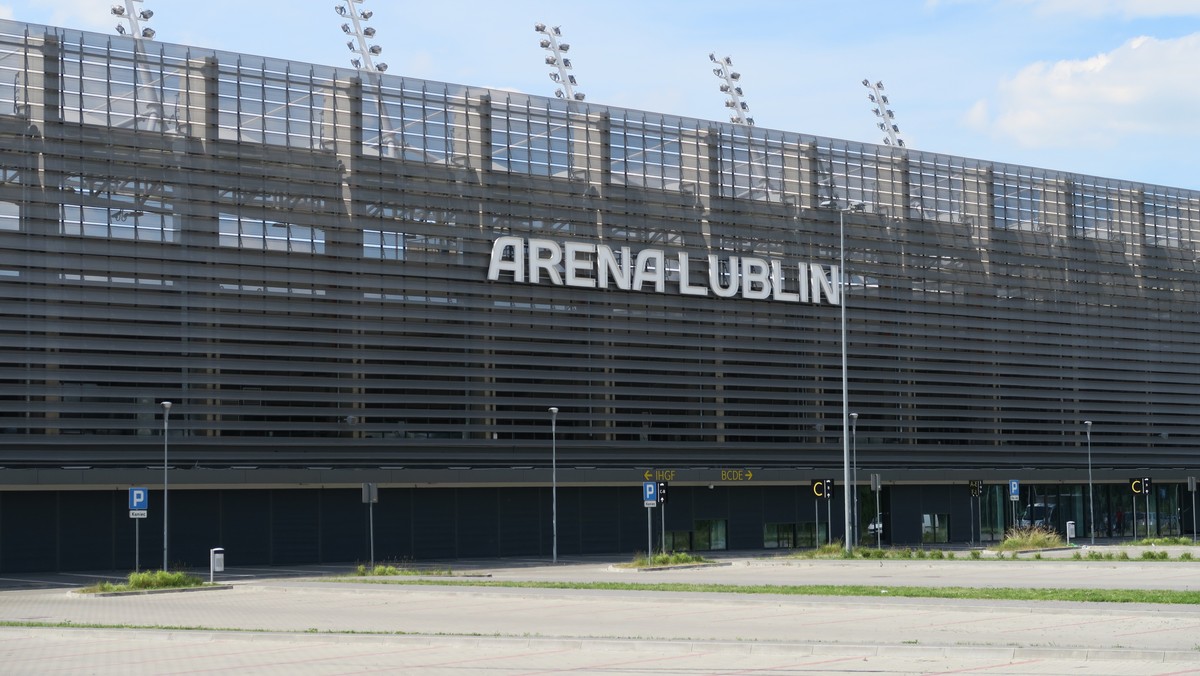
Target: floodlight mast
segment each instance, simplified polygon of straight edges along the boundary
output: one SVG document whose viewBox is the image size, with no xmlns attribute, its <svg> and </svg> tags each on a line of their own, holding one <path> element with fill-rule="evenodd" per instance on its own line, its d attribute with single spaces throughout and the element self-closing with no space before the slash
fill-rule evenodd
<svg viewBox="0 0 1200 676">
<path fill-rule="evenodd" d="M 122 35 L 127 35 L 136 39 L 153 39 L 155 33 L 154 29 L 140 26 L 140 21 L 148 21 L 155 13 L 151 10 L 137 8 L 143 0 L 124 0 L 124 4 L 112 5 L 111 14 L 126 21 L 128 26 L 124 23 L 118 23 L 115 30 Z"/>
<path fill-rule="evenodd" d="M 713 69 L 713 73 L 724 82 L 719 89 L 727 95 L 726 107 L 731 109 L 730 121 L 734 123 L 752 127 L 755 121 L 749 116 L 749 106 L 742 98 L 743 92 L 739 84 L 741 74 L 732 70 L 732 61 L 729 55 L 719 60 L 714 53 L 709 53 L 709 60 L 718 66 Z"/>
<path fill-rule="evenodd" d="M 548 75 L 560 88 L 555 90 L 556 97 L 571 101 L 582 101 L 586 98 L 583 93 L 576 91 L 577 81 L 574 75 L 568 72 L 573 68 L 570 59 L 564 56 L 570 50 L 570 44 L 560 41 L 561 31 L 560 26 L 548 27 L 543 23 L 536 23 L 535 31 L 543 36 L 539 45 L 550 53 L 545 59 L 546 64 L 555 68 Z"/>
<path fill-rule="evenodd" d="M 870 90 L 868 98 L 873 105 L 872 111 L 880 120 L 877 124 L 878 128 L 885 132 L 884 144 L 904 149 L 905 145 L 903 140 L 899 138 L 899 127 L 894 121 L 894 111 L 888 108 L 889 102 L 888 97 L 883 93 L 884 85 L 882 81 L 873 82 L 865 78 L 861 83 Z"/>
<path fill-rule="evenodd" d="M 351 62 L 359 71 L 376 72 L 383 72 L 387 70 L 387 64 L 382 62 L 375 64 L 372 57 L 377 56 L 382 53 L 382 48 L 375 44 L 370 44 L 368 40 L 375 36 L 376 31 L 373 27 L 363 26 L 373 16 L 373 12 L 368 10 L 357 10 L 356 6 L 362 4 L 363 0 L 343 0 L 333 8 L 339 15 L 348 20 L 341 27 L 344 33 L 352 38 L 346 43 L 350 51 L 356 55 L 351 58 Z"/>
</svg>

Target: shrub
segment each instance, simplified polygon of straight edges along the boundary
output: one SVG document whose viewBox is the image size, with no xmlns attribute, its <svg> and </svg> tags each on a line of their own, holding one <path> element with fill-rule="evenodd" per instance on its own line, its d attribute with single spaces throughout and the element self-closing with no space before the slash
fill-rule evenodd
<svg viewBox="0 0 1200 676">
<path fill-rule="evenodd" d="M 706 563 L 708 560 L 701 556 L 687 552 L 656 553 L 649 557 L 640 552 L 635 555 L 632 565 L 636 567 L 683 565 L 698 563 Z"/>
<path fill-rule="evenodd" d="M 125 583 L 115 584 L 106 580 L 80 590 L 86 593 L 134 591 L 158 589 L 188 588 L 201 586 L 206 583 L 202 578 L 183 572 L 173 572 L 158 570 L 153 571 L 135 572 L 129 574 Z"/>
<path fill-rule="evenodd" d="M 970 551 L 970 557 L 976 560 L 981 559 L 983 553 L 979 550 L 974 550 L 974 549 Z"/>
<path fill-rule="evenodd" d="M 1061 536 L 1055 531 L 1042 527 L 1015 528 L 1008 529 L 1005 534 L 1005 538 L 996 548 L 1002 551 L 1025 551 L 1038 549 L 1061 548 L 1065 543 Z"/>
</svg>

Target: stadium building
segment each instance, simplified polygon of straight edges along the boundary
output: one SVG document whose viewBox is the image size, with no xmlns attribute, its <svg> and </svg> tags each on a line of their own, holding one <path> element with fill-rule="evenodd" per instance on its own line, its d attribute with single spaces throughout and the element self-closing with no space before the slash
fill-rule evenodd
<svg viewBox="0 0 1200 676">
<path fill-rule="evenodd" d="M 649 546 L 696 550 L 797 548 L 844 537 L 847 521 L 863 544 L 928 545 L 996 540 L 1010 525 L 1043 524 L 1108 538 L 1192 530 L 1200 361 L 1197 253 L 1200 192 L 566 100 L 0 20 L 0 571 L 128 568 L 153 566 L 167 532 L 171 564 L 204 564 L 212 547 L 224 547 L 229 565 L 367 560 L 413 559 L 631 553 Z M 668 502 L 645 507 L 644 481 L 667 483 Z M 131 487 L 149 489 L 144 520 L 129 517 Z M 365 505 L 363 484 L 375 485 L 379 502 Z"/>
</svg>

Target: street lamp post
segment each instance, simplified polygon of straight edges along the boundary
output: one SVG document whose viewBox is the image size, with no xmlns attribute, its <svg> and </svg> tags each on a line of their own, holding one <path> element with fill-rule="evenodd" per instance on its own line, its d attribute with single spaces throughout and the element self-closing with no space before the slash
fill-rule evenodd
<svg viewBox="0 0 1200 676">
<path fill-rule="evenodd" d="M 557 499 L 556 495 L 557 489 L 556 466 L 556 420 L 559 409 L 556 407 L 549 407 L 549 411 L 551 415 L 552 437 L 552 562 L 557 564 Z"/>
<path fill-rule="evenodd" d="M 1088 477 L 1090 531 L 1090 543 L 1095 546 L 1095 523 L 1094 512 L 1092 466 L 1091 439 L 1092 420 L 1084 421 L 1087 439 Z"/>
<path fill-rule="evenodd" d="M 853 501 L 853 527 L 855 531 L 855 544 L 858 541 L 857 532 L 860 522 L 859 517 L 859 497 L 857 491 L 857 470 L 856 447 L 856 430 L 858 415 L 857 411 L 850 414 L 851 420 L 851 447 L 852 461 Z"/>
<path fill-rule="evenodd" d="M 164 573 L 168 571 L 168 563 L 169 559 L 168 552 L 168 447 L 169 417 L 172 402 L 164 400 L 161 404 L 164 412 L 163 421 L 163 452 L 164 456 L 163 467 L 163 560 L 162 569 Z"/>
<path fill-rule="evenodd" d="M 840 320 L 841 376 L 842 399 L 843 478 L 846 489 L 844 499 L 844 531 L 846 535 L 845 551 L 852 552 L 851 533 L 851 521 L 852 517 L 850 439 L 848 432 L 850 425 L 848 394 L 847 342 L 846 311 L 848 291 L 845 269 L 845 212 L 850 211 L 858 211 L 863 207 L 863 203 L 856 203 L 839 210 L 839 266 L 838 277 Z"/>
</svg>

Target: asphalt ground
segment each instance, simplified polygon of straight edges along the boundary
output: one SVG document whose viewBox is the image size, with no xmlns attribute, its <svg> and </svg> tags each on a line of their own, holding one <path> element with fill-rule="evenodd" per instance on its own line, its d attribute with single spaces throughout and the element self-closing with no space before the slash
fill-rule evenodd
<svg viewBox="0 0 1200 676">
<path fill-rule="evenodd" d="M 817 560 L 728 555 L 711 567 L 636 572 L 615 567 L 620 559 L 505 560 L 437 562 L 431 567 L 455 580 L 686 582 L 742 585 L 853 584 L 879 586 L 878 597 L 824 597 L 753 594 L 334 583 L 322 576 L 351 566 L 260 569 L 232 567 L 217 577 L 227 588 L 187 592 L 100 597 L 72 591 L 90 575 L 55 584 L 32 575 L 0 592 L 0 622 L 55 625 L 0 627 L 0 674 L 392 673 L 505 675 L 572 672 L 590 674 L 986 673 L 993 674 L 1200 674 L 1200 606 L 889 598 L 889 586 L 947 586 L 1200 589 L 1200 561 L 1139 561 L 1140 550 L 1127 550 L 1133 561 L 1065 561 L 1073 552 L 1043 553 L 1043 560 Z"/>
</svg>

